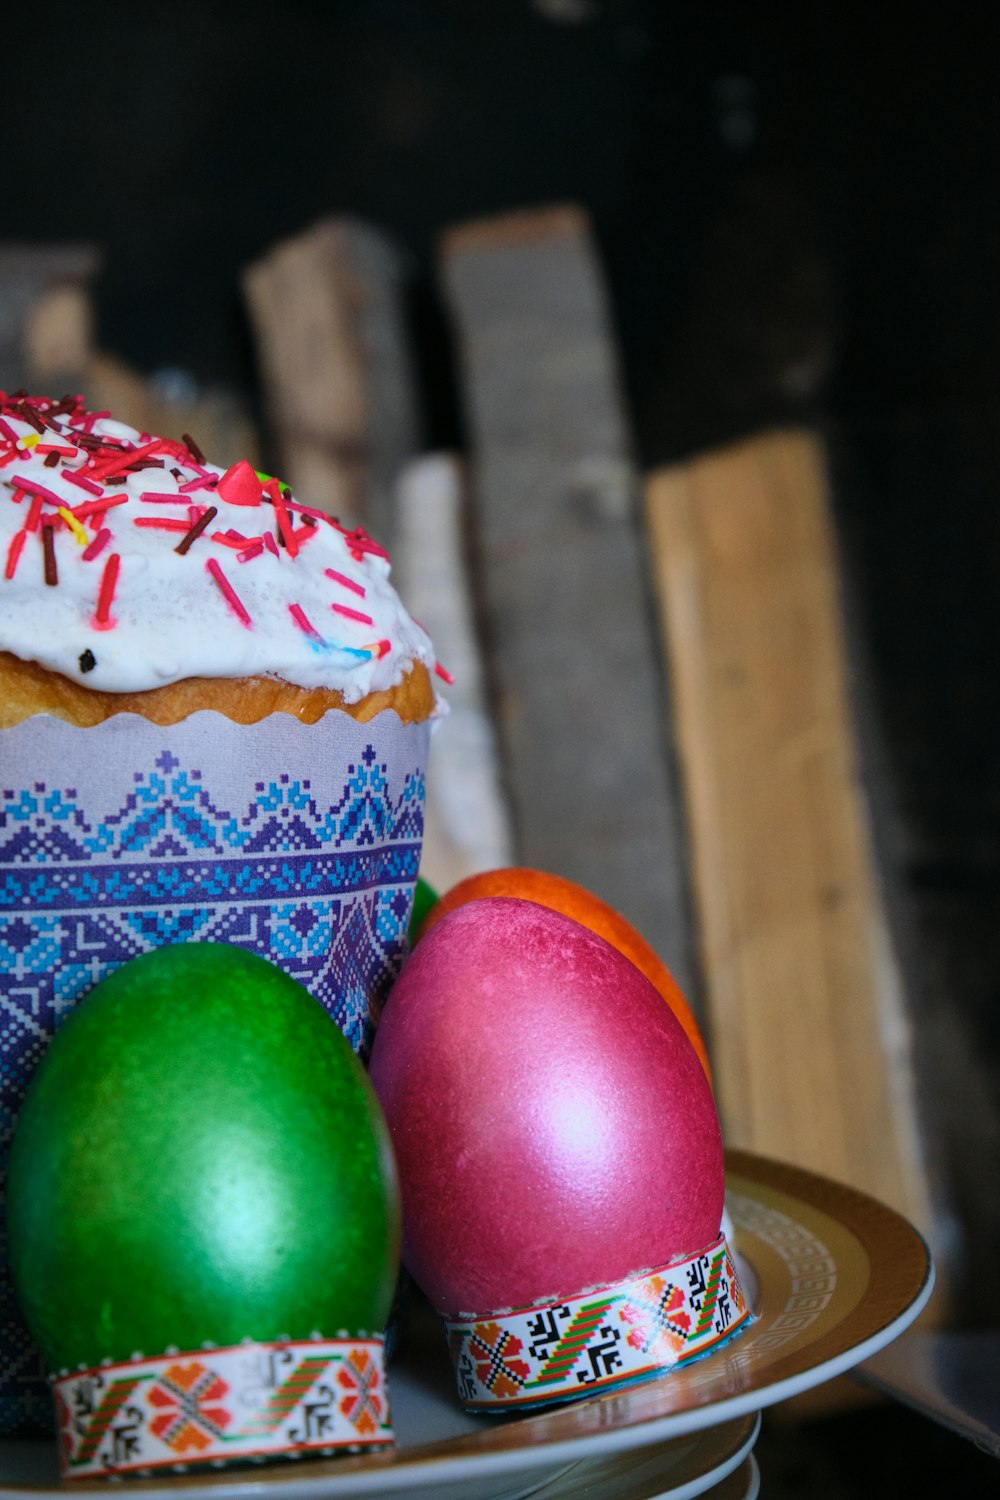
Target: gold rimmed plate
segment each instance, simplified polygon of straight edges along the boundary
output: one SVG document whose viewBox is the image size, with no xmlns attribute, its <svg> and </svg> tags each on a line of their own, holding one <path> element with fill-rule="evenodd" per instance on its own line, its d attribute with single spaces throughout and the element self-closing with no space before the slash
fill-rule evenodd
<svg viewBox="0 0 1000 1500">
<path fill-rule="evenodd" d="M 458 1405 L 441 1325 L 424 1303 L 414 1306 L 403 1354 L 388 1370 L 397 1442 L 391 1452 L 116 1484 L 115 1495 L 183 1494 L 185 1500 L 330 1500 L 404 1492 L 421 1497 L 459 1495 L 465 1500 L 506 1500 L 552 1481 L 582 1459 L 600 1459 L 689 1436 L 734 1423 L 729 1440 L 746 1441 L 744 1423 L 760 1410 L 838 1376 L 887 1345 L 912 1322 L 926 1303 L 934 1281 L 931 1259 L 923 1239 L 903 1217 L 862 1193 L 785 1164 L 735 1151 L 727 1154 L 727 1203 L 735 1228 L 735 1249 L 756 1320 L 746 1333 L 703 1359 L 657 1379 L 537 1413 L 499 1418 L 467 1415 Z M 43 1500 L 67 1493 L 56 1477 L 54 1445 L 7 1440 L 0 1445 L 0 1500 Z M 74 1482 L 71 1491 L 107 1490 L 106 1485 Z"/>
</svg>

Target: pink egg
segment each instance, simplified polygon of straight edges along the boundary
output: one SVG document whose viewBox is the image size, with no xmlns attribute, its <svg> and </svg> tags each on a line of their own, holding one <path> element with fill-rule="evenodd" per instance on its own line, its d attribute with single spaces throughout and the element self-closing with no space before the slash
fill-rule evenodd
<svg viewBox="0 0 1000 1500">
<path fill-rule="evenodd" d="M 444 1316 L 480 1315 L 583 1292 L 699 1252 L 717 1240 L 723 1204 L 724 1170 L 720 1128 L 706 1075 L 679 1022 L 648 980 L 618 950 L 576 922 L 529 901 L 487 897 L 455 909 L 420 941 L 390 995 L 371 1058 L 371 1078 L 389 1124 L 400 1172 L 404 1215 L 404 1259 L 417 1283 Z"/>
</svg>

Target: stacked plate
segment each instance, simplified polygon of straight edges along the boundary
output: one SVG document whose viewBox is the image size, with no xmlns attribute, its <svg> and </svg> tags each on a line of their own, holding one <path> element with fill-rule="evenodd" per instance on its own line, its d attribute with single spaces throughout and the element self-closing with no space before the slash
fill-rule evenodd
<svg viewBox="0 0 1000 1500">
<path fill-rule="evenodd" d="M 934 1275 L 927 1247 L 907 1221 L 868 1196 L 789 1166 L 734 1151 L 727 1157 L 727 1197 L 740 1273 L 757 1320 L 744 1335 L 709 1356 L 665 1377 L 533 1415 L 473 1418 L 458 1407 L 440 1323 L 423 1303 L 413 1306 L 404 1352 L 389 1370 L 396 1444 L 388 1453 L 115 1484 L 115 1500 L 176 1496 L 178 1500 L 349 1500 L 353 1497 L 398 1495 L 414 1500 L 668 1500 L 706 1495 L 716 1500 L 754 1500 L 759 1480 L 751 1450 L 758 1434 L 760 1410 L 838 1376 L 892 1342 L 918 1315 L 930 1295 Z M 59 1482 L 54 1443 L 8 1439 L 0 1443 L 0 1500 L 67 1500 Z"/>
</svg>

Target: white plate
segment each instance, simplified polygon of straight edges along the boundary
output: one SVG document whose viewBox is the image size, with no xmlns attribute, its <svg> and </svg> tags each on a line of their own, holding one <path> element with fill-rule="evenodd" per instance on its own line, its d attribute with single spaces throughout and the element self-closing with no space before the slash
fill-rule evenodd
<svg viewBox="0 0 1000 1500">
<path fill-rule="evenodd" d="M 735 1227 L 735 1247 L 756 1321 L 741 1337 L 693 1364 L 660 1378 L 530 1415 L 472 1417 L 459 1409 L 440 1324 L 423 1302 L 413 1308 L 403 1356 L 388 1369 L 397 1443 L 389 1453 L 115 1484 L 115 1496 L 183 1493 L 182 1500 L 338 1500 L 365 1495 L 447 1496 L 446 1486 L 462 1486 L 463 1500 L 496 1500 L 542 1486 L 582 1459 L 600 1460 L 750 1417 L 760 1409 L 819 1385 L 871 1356 L 904 1330 L 925 1305 L 934 1280 L 929 1254 L 921 1237 L 902 1217 L 867 1196 L 798 1169 L 735 1151 L 727 1156 L 727 1202 Z M 9 1440 L 0 1445 L 0 1500 L 63 1500 L 51 1445 Z M 76 1480 L 71 1491 L 108 1487 Z"/>
<path fill-rule="evenodd" d="M 750 1451 L 759 1432 L 760 1416 L 755 1419 L 731 1423 L 604 1459 L 581 1459 L 551 1481 L 530 1490 L 530 1500 L 622 1500 L 691 1500 L 703 1496 L 708 1500 L 750 1500 L 757 1492 L 757 1468 Z M 745 1437 L 735 1446 L 736 1432 L 745 1426 Z"/>
</svg>

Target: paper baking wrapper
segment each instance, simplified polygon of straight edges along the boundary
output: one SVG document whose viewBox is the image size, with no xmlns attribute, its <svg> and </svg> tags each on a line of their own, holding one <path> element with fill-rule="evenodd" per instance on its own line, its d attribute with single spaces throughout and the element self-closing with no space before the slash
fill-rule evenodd
<svg viewBox="0 0 1000 1500">
<path fill-rule="evenodd" d="M 221 941 L 246 948 L 280 965 L 320 1001 L 359 1054 L 366 1055 L 379 1007 L 401 963 L 420 856 L 429 724 L 405 725 L 389 710 L 364 725 L 335 710 L 315 725 L 302 725 L 284 713 L 245 727 L 208 711 L 166 728 L 126 714 L 84 730 L 42 715 L 0 733 L 0 1014 L 0 1193 L 10 1139 L 25 1089 L 59 1021 L 104 974 L 140 953 L 173 941 Z M 51 1402 L 33 1347 L 17 1317 L 0 1243 L 0 1432 L 48 1423 Z"/>
</svg>

